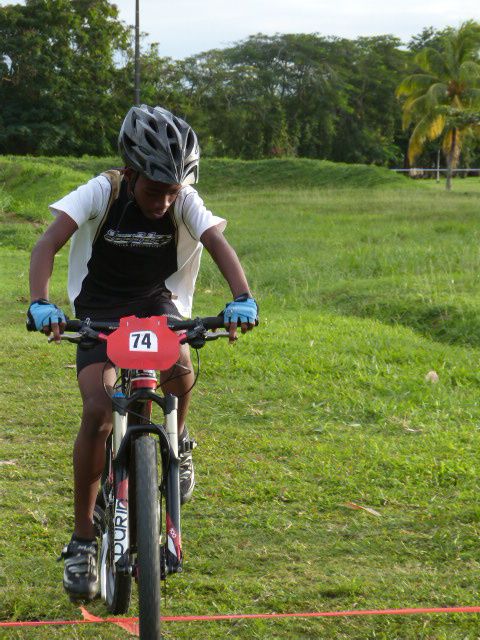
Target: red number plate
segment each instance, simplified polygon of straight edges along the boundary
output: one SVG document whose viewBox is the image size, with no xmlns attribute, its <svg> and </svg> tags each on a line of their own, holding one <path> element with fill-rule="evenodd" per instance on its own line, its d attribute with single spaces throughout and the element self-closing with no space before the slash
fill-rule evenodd
<svg viewBox="0 0 480 640">
<path fill-rule="evenodd" d="M 180 336 L 168 328 L 166 316 L 155 316 L 148 318 L 138 318 L 134 316 L 121 318 L 119 328 L 107 337 L 107 355 L 114 364 L 122 368 L 166 370 L 173 366 L 178 360 L 180 352 Z"/>
</svg>

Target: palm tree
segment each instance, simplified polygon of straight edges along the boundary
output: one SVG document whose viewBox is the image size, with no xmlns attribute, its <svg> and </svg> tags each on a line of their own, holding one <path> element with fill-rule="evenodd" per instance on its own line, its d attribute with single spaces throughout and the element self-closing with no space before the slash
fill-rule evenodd
<svg viewBox="0 0 480 640">
<path fill-rule="evenodd" d="M 415 56 L 415 62 L 423 72 L 406 77 L 396 90 L 397 97 L 406 97 L 403 107 L 403 126 L 405 130 L 414 124 L 408 147 L 408 159 L 411 166 L 422 151 L 427 141 L 442 138 L 442 147 L 447 163 L 447 180 L 446 187 L 450 191 L 452 173 L 458 162 L 463 144 L 468 136 L 477 134 L 480 130 L 480 24 L 469 20 L 456 30 L 449 30 L 444 36 L 442 51 L 429 47 L 422 50 Z"/>
</svg>

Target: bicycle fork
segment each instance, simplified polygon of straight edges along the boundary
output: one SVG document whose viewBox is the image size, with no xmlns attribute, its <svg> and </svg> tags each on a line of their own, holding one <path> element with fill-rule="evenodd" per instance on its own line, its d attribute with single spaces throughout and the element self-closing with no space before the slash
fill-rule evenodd
<svg viewBox="0 0 480 640">
<path fill-rule="evenodd" d="M 130 563 L 129 561 L 130 539 L 128 505 L 128 475 L 126 467 L 122 465 L 111 470 L 114 475 L 114 481 L 116 488 L 115 495 L 113 525 L 113 550 L 114 562 L 117 568 L 121 572 L 128 572 Z M 112 438 L 113 460 L 117 458 L 121 443 L 127 432 L 127 415 L 126 411 L 113 410 L 113 431 Z M 122 392 L 118 392 L 113 396 L 117 400 L 124 396 Z"/>
<path fill-rule="evenodd" d="M 129 485 L 127 457 L 132 436 L 140 432 L 148 432 L 159 436 L 163 461 L 165 465 L 164 448 L 168 438 L 168 457 L 167 476 L 163 478 L 166 489 L 166 543 L 160 547 L 162 578 L 168 574 L 181 572 L 183 559 L 181 541 L 180 491 L 178 444 L 178 399 L 169 393 L 164 397 L 157 396 L 154 392 L 154 386 L 146 386 L 147 380 L 142 378 L 132 389 L 132 395 L 127 399 L 120 391 L 114 394 L 112 449 L 114 463 L 111 472 L 116 487 L 113 520 L 113 557 L 118 572 L 131 572 L 131 535 L 129 523 Z M 162 408 L 165 418 L 165 428 L 153 424 L 129 425 L 127 417 L 130 405 L 140 401 L 155 402 Z"/>
<path fill-rule="evenodd" d="M 165 396 L 165 425 L 170 445 L 171 453 L 170 462 L 168 471 L 166 503 L 167 504 L 166 515 L 166 532 L 167 538 L 165 548 L 165 553 L 166 573 L 178 573 L 182 571 L 182 559 L 180 517 L 180 486 L 179 467 L 178 444 L 178 421 L 177 417 L 178 409 L 178 399 L 172 395 Z"/>
</svg>

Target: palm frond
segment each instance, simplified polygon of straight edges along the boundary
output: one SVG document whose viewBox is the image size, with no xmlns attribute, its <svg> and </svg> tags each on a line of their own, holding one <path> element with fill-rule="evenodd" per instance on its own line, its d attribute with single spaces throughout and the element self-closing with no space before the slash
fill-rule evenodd
<svg viewBox="0 0 480 640">
<path fill-rule="evenodd" d="M 411 165 L 423 149 L 427 141 L 443 137 L 443 146 L 450 163 L 458 162 L 464 137 L 469 133 L 473 134 L 480 129 L 480 22 L 468 21 L 459 29 L 446 29 L 441 52 L 429 47 L 425 48 L 416 55 L 415 60 L 423 72 L 408 76 L 397 87 L 396 94 L 402 101 L 403 129 L 414 126 L 409 142 L 408 155 Z"/>
<path fill-rule="evenodd" d="M 456 45 L 453 37 L 447 39 L 444 44 L 443 59 L 446 71 L 445 72 L 444 77 L 447 77 L 451 80 L 458 80 L 458 67 L 459 69 L 458 53 L 456 49 Z"/>
<path fill-rule="evenodd" d="M 448 68 L 444 58 L 440 52 L 430 47 L 426 47 L 419 52 L 415 57 L 415 62 L 419 65 L 421 69 L 425 70 L 431 74 L 438 78 L 443 78 L 448 77 Z"/>
<path fill-rule="evenodd" d="M 467 83 L 474 86 L 480 86 L 480 63 L 472 60 L 466 60 L 460 64 L 460 68 L 459 77 L 462 83 Z"/>
<path fill-rule="evenodd" d="M 425 115 L 428 110 L 427 98 L 425 94 L 418 97 L 413 96 L 406 101 L 403 108 L 403 112 L 402 125 L 404 129 L 408 128 L 412 122 Z"/>
<path fill-rule="evenodd" d="M 431 119 L 428 117 L 424 117 L 416 125 L 410 137 L 408 149 L 408 157 L 410 165 L 413 165 L 414 161 L 422 151 L 426 142 L 429 138 L 429 133 L 431 126 Z"/>
<path fill-rule="evenodd" d="M 480 88 L 470 88 L 465 91 L 463 98 L 465 102 L 471 107 L 480 106 Z"/>
<path fill-rule="evenodd" d="M 443 132 L 445 128 L 446 124 L 446 117 L 444 114 L 440 114 L 430 122 L 430 126 L 428 130 L 426 135 L 429 140 L 434 140 L 440 136 Z"/>
<path fill-rule="evenodd" d="M 458 53 L 458 58 L 460 64 L 467 59 L 477 56 L 480 48 L 480 23 L 470 20 L 463 23 L 458 30 L 456 34 L 456 46 Z"/>
<path fill-rule="evenodd" d="M 405 78 L 397 87 L 396 92 L 397 97 L 407 95 L 407 96 L 418 92 L 420 94 L 427 90 L 431 85 L 437 81 L 435 76 L 427 74 L 414 74 Z"/>
<path fill-rule="evenodd" d="M 431 85 L 426 93 L 426 102 L 429 107 L 432 108 L 443 102 L 444 103 L 448 98 L 448 86 L 444 83 L 436 83 Z"/>
</svg>

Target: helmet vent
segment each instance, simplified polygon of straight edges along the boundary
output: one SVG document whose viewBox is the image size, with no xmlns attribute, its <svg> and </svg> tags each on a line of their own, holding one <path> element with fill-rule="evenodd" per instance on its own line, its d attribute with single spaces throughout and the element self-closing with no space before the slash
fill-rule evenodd
<svg viewBox="0 0 480 640">
<path fill-rule="evenodd" d="M 169 124 L 167 124 L 166 131 L 170 144 L 176 144 L 177 142 L 177 135 L 175 129 Z"/>
<path fill-rule="evenodd" d="M 148 143 L 150 147 L 154 149 L 158 147 L 158 144 L 156 138 L 150 132 L 146 131 L 145 132 L 145 138 Z M 148 155 L 149 152 L 148 147 L 146 151 Z"/>
<path fill-rule="evenodd" d="M 187 139 L 187 141 L 185 146 L 187 154 L 191 153 L 195 146 L 195 137 L 193 134 L 191 130 L 190 129 Z"/>
<path fill-rule="evenodd" d="M 155 119 L 153 119 L 153 118 L 149 120 L 149 124 L 152 129 L 157 133 L 159 132 L 158 125 Z"/>
</svg>

